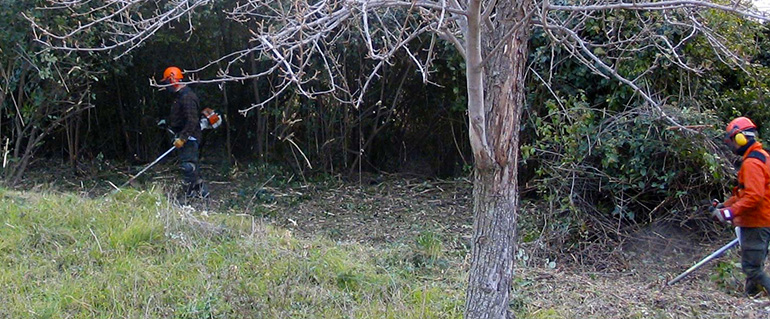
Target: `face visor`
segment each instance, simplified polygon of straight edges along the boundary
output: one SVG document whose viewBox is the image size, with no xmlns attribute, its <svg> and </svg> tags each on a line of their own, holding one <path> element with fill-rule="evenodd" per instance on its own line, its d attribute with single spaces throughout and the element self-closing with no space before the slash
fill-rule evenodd
<svg viewBox="0 0 770 319">
<path fill-rule="evenodd" d="M 739 133 L 737 127 L 725 133 L 723 140 L 724 143 L 729 145 L 732 143 L 734 143 L 733 138 L 734 135 L 738 133 Z"/>
</svg>

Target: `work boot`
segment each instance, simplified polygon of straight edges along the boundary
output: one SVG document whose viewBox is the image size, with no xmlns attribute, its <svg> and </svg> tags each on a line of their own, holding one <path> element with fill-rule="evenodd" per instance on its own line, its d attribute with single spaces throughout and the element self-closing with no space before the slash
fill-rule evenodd
<svg viewBox="0 0 770 319">
<path fill-rule="evenodd" d="M 198 179 L 194 184 L 188 186 L 186 194 L 187 198 L 208 198 L 209 194 L 208 188 L 205 184 L 202 179 Z"/>
<path fill-rule="evenodd" d="M 198 188 L 198 192 L 200 197 L 203 198 L 208 198 L 210 193 L 209 194 L 208 188 L 205 183 L 204 183 L 201 181 Z"/>
<path fill-rule="evenodd" d="M 745 286 L 745 293 L 747 297 L 754 298 L 758 297 L 765 292 L 764 288 L 755 282 L 749 279 L 746 279 Z"/>
</svg>

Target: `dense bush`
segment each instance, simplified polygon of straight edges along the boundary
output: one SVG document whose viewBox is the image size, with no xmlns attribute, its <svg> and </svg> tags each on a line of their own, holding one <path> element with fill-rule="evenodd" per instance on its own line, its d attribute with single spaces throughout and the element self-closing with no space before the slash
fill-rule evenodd
<svg viewBox="0 0 770 319">
<path fill-rule="evenodd" d="M 615 64 L 619 72 L 644 84 L 664 100 L 661 109 L 649 105 L 640 96 L 618 81 L 593 74 L 587 67 L 565 59 L 569 52 L 551 51 L 546 38 L 537 33 L 532 40 L 537 48 L 530 56 L 536 77 L 532 79 L 525 120 L 525 141 L 521 149 L 525 186 L 526 194 L 539 205 L 548 205 L 544 213 L 523 223 L 524 242 L 533 240 L 540 234 L 548 234 L 542 241 L 548 243 L 551 251 L 576 248 L 581 251 L 591 251 L 585 247 L 601 242 L 621 240 L 638 227 L 657 222 L 667 222 L 701 232 L 714 230 L 702 205 L 711 198 L 723 199 L 735 179 L 734 157 L 722 143 L 722 130 L 731 118 L 742 115 L 751 116 L 760 126 L 761 135 L 770 128 L 764 125 L 770 118 L 763 104 L 767 69 L 759 64 L 740 66 L 718 63 L 705 57 L 710 53 L 704 39 L 697 37 L 678 52 L 687 58 L 693 70 L 702 70 L 701 75 L 670 65 L 652 50 L 636 52 L 634 58 Z M 747 43 L 763 43 L 762 28 L 757 25 L 747 25 L 740 29 L 748 32 L 730 39 L 747 54 L 757 54 Z M 599 44 L 602 40 L 601 30 L 586 28 L 585 32 Z M 660 32 L 680 32 L 662 24 Z M 601 55 L 613 53 L 597 50 Z M 549 75 L 547 82 L 540 74 Z M 682 130 L 678 125 L 690 127 Z"/>
</svg>

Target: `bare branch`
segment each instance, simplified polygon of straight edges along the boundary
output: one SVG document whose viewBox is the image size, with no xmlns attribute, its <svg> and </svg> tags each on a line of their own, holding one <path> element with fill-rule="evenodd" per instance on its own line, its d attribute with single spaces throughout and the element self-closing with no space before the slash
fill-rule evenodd
<svg viewBox="0 0 770 319">
<path fill-rule="evenodd" d="M 669 0 L 671 1 L 647 2 L 614 2 L 602 3 L 591 5 L 576 5 L 572 6 L 556 5 L 547 5 L 546 9 L 550 10 L 573 11 L 604 11 L 616 9 L 654 11 L 655 10 L 668 10 L 684 8 L 705 8 L 716 9 L 721 11 L 734 13 L 745 17 L 752 18 L 762 21 L 769 21 L 770 17 L 766 13 L 748 8 L 744 5 L 737 2 L 730 6 L 717 4 L 712 2 L 700 0 Z"/>
<path fill-rule="evenodd" d="M 231 52 L 187 72 L 191 75 L 187 83 L 218 83 L 270 77 L 274 90 L 269 98 L 244 110 L 244 112 L 272 102 L 291 87 L 306 98 L 332 93 L 335 99 L 359 107 L 364 101 L 364 93 L 381 70 L 399 53 L 408 56 L 415 64 L 425 83 L 430 83 L 430 72 L 435 52 L 435 35 L 451 43 L 466 60 L 474 58 L 469 55 L 469 17 L 475 17 L 474 32 L 485 25 L 489 27 L 496 12 L 494 8 L 503 5 L 499 0 L 321 0 L 313 1 L 245 0 L 224 11 L 228 20 L 250 26 L 251 38 L 249 47 Z M 490 56 L 497 54 L 517 29 L 540 25 L 554 44 L 566 49 L 573 57 L 601 76 L 615 78 L 633 88 L 646 101 L 660 109 L 659 105 L 641 83 L 660 63 L 668 61 L 689 72 L 702 73 L 704 68 L 683 57 L 682 51 L 686 43 L 695 39 L 705 39 L 721 61 L 729 65 L 744 68 L 741 56 L 731 50 L 728 39 L 711 29 L 701 14 L 707 10 L 719 10 L 766 22 L 767 16 L 738 2 L 726 5 L 700 0 L 668 0 L 656 2 L 623 2 L 600 0 L 576 0 L 557 5 L 548 0 L 533 0 L 541 3 L 524 18 L 513 22 L 512 28 L 492 48 L 476 51 L 482 54 L 478 64 L 470 62 L 469 67 L 482 68 L 487 64 Z M 156 3 L 136 0 L 116 1 L 97 4 L 88 0 L 54 0 L 47 9 L 67 11 L 75 22 L 69 27 L 46 27 L 32 17 L 27 17 L 37 34 L 37 40 L 54 49 L 86 51 L 111 51 L 119 49 L 117 57 L 125 55 L 164 28 L 183 22 L 187 32 L 194 32 L 193 18 L 198 8 L 212 4 L 211 0 L 174 0 L 162 7 Z M 345 37 L 359 37 L 366 49 L 368 58 L 374 62 L 364 70 L 359 87 L 349 85 L 338 64 L 340 52 L 334 52 L 335 43 Z M 651 48 L 660 53 L 646 70 L 629 75 L 621 75 L 620 66 Z M 590 20 L 606 21 L 602 41 L 589 42 L 580 37 Z M 98 26 L 107 30 L 106 40 L 98 43 L 86 42 L 80 38 L 88 30 Z M 624 19 L 610 20 L 608 16 L 617 15 L 618 10 L 661 13 L 654 17 L 636 14 L 636 25 Z M 264 61 L 261 71 L 251 74 L 242 70 L 241 62 L 252 55 Z M 654 28 L 655 23 L 665 23 L 684 31 L 684 36 L 672 37 Z M 407 44 L 426 32 L 433 34 L 427 47 L 418 49 Z M 217 78 L 201 79 L 195 75 L 214 67 Z M 158 85 L 151 78 L 151 85 Z"/>
<path fill-rule="evenodd" d="M 654 108 L 658 111 L 661 116 L 674 125 L 678 126 L 682 126 L 677 120 L 670 116 L 662 109 L 661 105 L 648 94 L 647 91 L 638 86 L 635 82 L 628 79 L 619 73 L 613 68 L 608 65 L 591 51 L 577 33 L 570 29 L 560 26 L 545 26 L 551 29 L 565 34 L 573 41 L 572 45 L 586 58 L 598 66 L 603 72 L 608 73 L 617 80 L 629 86 Z"/>
</svg>

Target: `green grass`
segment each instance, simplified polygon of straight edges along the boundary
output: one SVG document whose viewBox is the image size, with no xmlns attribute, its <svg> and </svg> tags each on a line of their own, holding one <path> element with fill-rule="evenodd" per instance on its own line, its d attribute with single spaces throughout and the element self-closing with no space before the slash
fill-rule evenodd
<svg viewBox="0 0 770 319">
<path fill-rule="evenodd" d="M 304 240 L 296 238 L 290 231 L 263 225 L 252 216 L 192 212 L 171 206 L 161 193 L 127 190 L 104 198 L 87 199 L 76 196 L 0 190 L 0 305 L 0 318 L 458 318 L 462 317 L 464 279 L 461 267 L 441 268 L 440 275 L 430 276 L 430 268 L 416 269 L 404 247 L 377 248 L 356 244 L 339 244 L 327 239 Z M 427 236 L 418 248 L 431 257 L 441 256 L 441 242 Z"/>
</svg>

